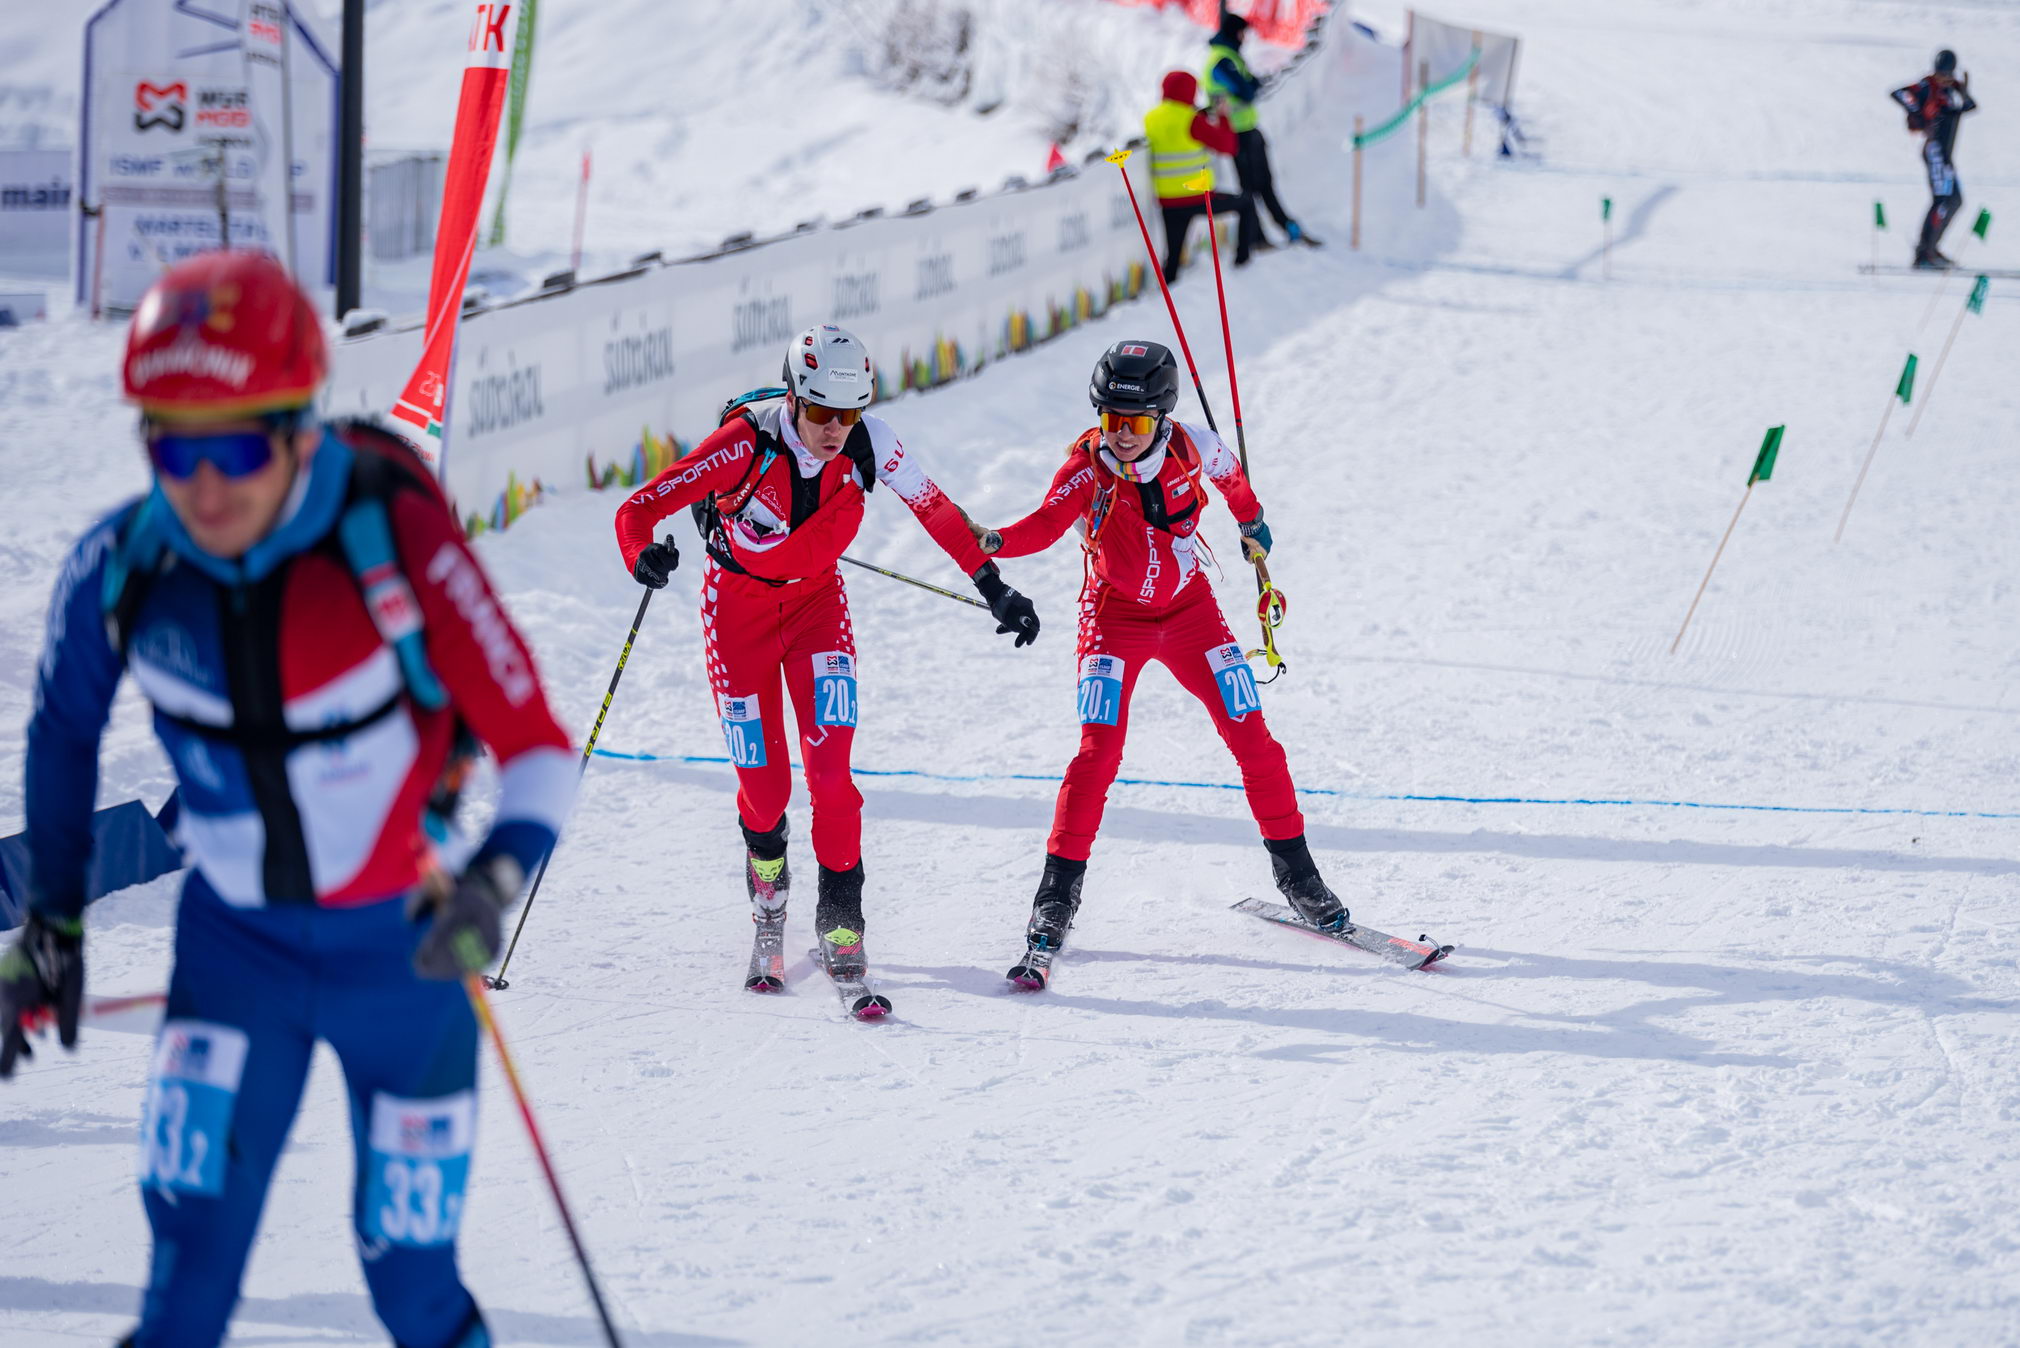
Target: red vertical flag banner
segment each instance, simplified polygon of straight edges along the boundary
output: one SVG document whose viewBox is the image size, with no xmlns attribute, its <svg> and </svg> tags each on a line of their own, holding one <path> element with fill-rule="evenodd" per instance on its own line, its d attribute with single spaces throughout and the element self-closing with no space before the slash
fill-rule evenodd
<svg viewBox="0 0 2020 1348">
<path fill-rule="evenodd" d="M 500 115 L 508 92 L 516 3 L 476 3 L 437 232 L 422 356 L 391 413 L 423 434 L 415 439 L 424 457 L 440 471 L 444 416 L 457 323 L 475 245 L 480 213 L 498 135 Z"/>
</svg>

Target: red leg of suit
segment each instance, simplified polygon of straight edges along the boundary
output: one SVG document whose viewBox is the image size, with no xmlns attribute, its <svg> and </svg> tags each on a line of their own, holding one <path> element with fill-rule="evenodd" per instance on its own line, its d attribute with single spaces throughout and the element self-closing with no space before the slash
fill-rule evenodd
<svg viewBox="0 0 2020 1348">
<path fill-rule="evenodd" d="M 1280 840 L 1302 836 L 1304 825 L 1283 749 L 1269 732 L 1255 695 L 1252 674 L 1231 675 L 1235 689 L 1225 689 L 1212 656 L 1235 642 L 1208 586 L 1195 580 L 1173 607 L 1160 613 L 1147 610 L 1096 582 L 1081 596 L 1079 655 L 1109 655 L 1121 661 L 1112 726 L 1087 719 L 1092 705 L 1084 694 L 1081 746 L 1069 766 L 1057 800 L 1048 851 L 1066 859 L 1083 860 L 1089 856 L 1105 806 L 1107 792 L 1119 770 L 1134 687 L 1146 660 L 1157 659 L 1206 707 L 1219 734 L 1238 762 L 1248 802 L 1265 839 Z M 1229 709 L 1230 698 L 1240 707 L 1255 707 L 1235 715 Z"/>
<path fill-rule="evenodd" d="M 790 758 L 785 726 L 785 696 L 792 700 L 813 817 L 812 841 L 817 861 L 832 870 L 848 870 L 860 860 L 862 798 L 852 782 L 850 762 L 857 713 L 853 636 L 844 589 L 838 573 L 776 588 L 710 566 L 702 590 L 702 617 L 710 680 L 728 747 L 739 777 L 738 809 L 742 822 L 754 832 L 770 831 L 782 817 L 790 797 Z"/>
</svg>

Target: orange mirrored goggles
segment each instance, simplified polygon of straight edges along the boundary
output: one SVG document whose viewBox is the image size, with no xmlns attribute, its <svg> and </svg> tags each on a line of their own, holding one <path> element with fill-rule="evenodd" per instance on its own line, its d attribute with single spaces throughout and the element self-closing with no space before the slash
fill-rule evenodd
<svg viewBox="0 0 2020 1348">
<path fill-rule="evenodd" d="M 861 408 L 832 408 L 802 399 L 800 406 L 810 423 L 817 425 L 824 425 L 834 422 L 853 428 L 864 414 Z"/>
<path fill-rule="evenodd" d="M 1134 413 L 1102 408 L 1099 413 L 1101 429 L 1110 432 L 1127 430 L 1137 435 L 1150 435 L 1155 431 L 1162 415 L 1156 412 Z"/>
</svg>

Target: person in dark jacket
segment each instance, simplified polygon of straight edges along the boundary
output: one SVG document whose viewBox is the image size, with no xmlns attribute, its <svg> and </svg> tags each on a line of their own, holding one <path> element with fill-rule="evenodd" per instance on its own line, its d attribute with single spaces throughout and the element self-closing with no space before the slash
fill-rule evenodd
<svg viewBox="0 0 2020 1348">
<path fill-rule="evenodd" d="M 1291 242 L 1311 242 L 1297 221 L 1289 216 L 1276 195 L 1267 143 L 1260 128 L 1255 103 L 1264 83 L 1251 73 L 1239 49 L 1249 23 L 1238 15 L 1226 14 L 1209 46 L 1209 56 L 1201 78 L 1210 106 L 1224 107 L 1238 143 L 1233 155 L 1241 189 L 1275 220 Z"/>
<path fill-rule="evenodd" d="M 1923 156 L 1933 199 L 1917 244 L 1914 265 L 1922 269 L 1946 270 L 1956 265 L 1936 249 L 1940 239 L 1962 205 L 1963 197 L 1954 164 L 1954 146 L 1960 118 L 1978 107 L 1968 92 L 1968 75 L 1958 76 L 1956 53 L 1946 49 L 1938 52 L 1931 73 L 1913 84 L 1892 91 L 1891 97 L 1906 110 L 1908 130 L 1924 134 Z"/>
</svg>

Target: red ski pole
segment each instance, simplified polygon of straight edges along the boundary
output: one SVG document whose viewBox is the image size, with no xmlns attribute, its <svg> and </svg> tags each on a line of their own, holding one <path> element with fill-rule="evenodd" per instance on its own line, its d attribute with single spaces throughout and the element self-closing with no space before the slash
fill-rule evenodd
<svg viewBox="0 0 2020 1348">
<path fill-rule="evenodd" d="M 482 974 L 470 973 L 464 979 L 465 988 L 482 1027 L 491 1040 L 514 1097 L 595 1307 L 606 1343 L 612 1348 L 623 1348 L 603 1298 L 577 1227 L 564 1195 L 514 1062 L 490 1009 Z"/>
<path fill-rule="evenodd" d="M 1209 426 L 1218 434 L 1218 430 L 1181 322 L 1176 311 L 1157 253 L 1148 233 L 1146 222 L 1124 165 L 1132 152 L 1124 147 L 1106 156 L 1107 161 L 1115 165 L 1125 185 L 1145 246 L 1150 270 L 1155 275 Z M 1210 210 L 1208 220 L 1210 232 L 1212 227 Z"/>
<path fill-rule="evenodd" d="M 1239 455 L 1244 476 L 1250 475 L 1235 359 L 1232 348 L 1231 329 L 1225 298 L 1223 276 L 1211 208 L 1212 178 L 1203 174 L 1202 202 L 1206 208 L 1218 304 L 1231 391 Z M 1272 583 L 1264 557 L 1257 557 L 1252 560 L 1257 573 L 1258 593 L 1257 613 L 1262 632 L 1262 648 L 1249 656 L 1262 655 L 1272 671 L 1265 683 L 1274 681 L 1287 667 L 1275 646 L 1274 629 L 1282 624 L 1287 608 L 1287 598 Z"/>
</svg>

